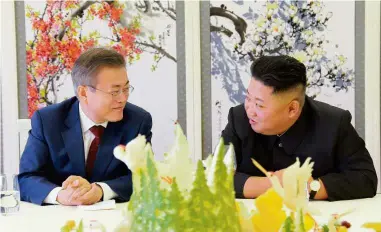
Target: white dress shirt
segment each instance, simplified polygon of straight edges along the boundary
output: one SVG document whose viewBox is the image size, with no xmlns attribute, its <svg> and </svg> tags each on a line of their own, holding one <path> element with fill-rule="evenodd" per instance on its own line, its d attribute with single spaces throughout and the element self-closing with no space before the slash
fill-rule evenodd
<svg viewBox="0 0 381 232">
<path fill-rule="evenodd" d="M 79 106 L 79 113 L 82 131 L 83 140 L 84 148 L 85 163 L 86 163 L 89 150 L 91 143 L 95 137 L 91 131 L 90 130 L 91 127 L 100 125 L 104 127 L 105 129 L 107 126 L 108 122 L 106 122 L 99 124 L 94 123 L 91 119 L 88 118 L 81 108 L 80 103 Z M 117 195 L 106 183 L 98 182 L 96 183 L 102 188 L 103 192 L 103 200 L 109 200 L 114 198 L 118 196 Z M 60 204 L 56 201 L 58 193 L 62 188 L 63 187 L 56 187 L 50 192 L 46 198 L 45 197 L 44 203 L 55 204 Z"/>
</svg>

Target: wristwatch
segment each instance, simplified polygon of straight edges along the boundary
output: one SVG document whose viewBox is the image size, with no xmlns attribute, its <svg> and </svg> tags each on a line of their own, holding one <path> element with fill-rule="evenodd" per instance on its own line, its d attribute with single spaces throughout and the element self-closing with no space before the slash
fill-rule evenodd
<svg viewBox="0 0 381 232">
<path fill-rule="evenodd" d="M 318 179 L 314 179 L 309 183 L 310 191 L 311 189 L 310 194 L 310 199 L 314 199 L 314 198 L 316 194 L 319 190 L 321 186 L 319 181 Z"/>
</svg>

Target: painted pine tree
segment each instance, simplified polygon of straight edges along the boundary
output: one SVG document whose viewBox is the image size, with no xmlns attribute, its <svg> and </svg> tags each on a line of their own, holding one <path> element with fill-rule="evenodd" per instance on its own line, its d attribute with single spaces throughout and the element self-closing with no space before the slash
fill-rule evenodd
<svg viewBox="0 0 381 232">
<path fill-rule="evenodd" d="M 205 175 L 204 168 L 201 161 L 198 161 L 196 173 L 194 182 L 191 190 L 187 208 L 188 208 L 188 214 L 187 227 L 188 231 L 204 231 L 208 232 L 211 231 L 215 231 L 218 226 L 214 212 L 215 208 L 214 202 L 215 198 L 211 192 L 207 184 Z"/>
<path fill-rule="evenodd" d="M 184 231 L 186 227 L 185 219 L 186 211 L 187 211 L 185 199 L 179 189 L 177 182 L 175 177 L 171 185 L 171 190 L 167 199 L 166 200 L 166 218 L 164 226 L 166 232 L 167 231 Z"/>
<path fill-rule="evenodd" d="M 149 226 L 149 231 L 162 231 L 164 227 L 161 226 L 164 224 L 165 218 L 165 204 L 164 200 L 167 196 L 167 191 L 160 188 L 160 181 L 158 177 L 157 172 L 156 166 L 151 156 L 148 156 L 147 161 L 147 172 L 149 181 L 147 187 L 145 190 L 149 189 L 149 198 L 146 204 L 145 204 L 148 221 L 147 222 Z"/>
<path fill-rule="evenodd" d="M 134 189 L 128 206 L 128 210 L 133 213 L 132 214 L 132 223 L 131 227 L 133 228 L 133 231 L 145 231 L 146 227 L 145 205 L 144 203 L 149 197 L 149 192 L 147 191 L 143 191 L 147 186 L 147 175 L 141 171 L 137 172 L 139 173 L 135 173 L 132 175 L 136 175 L 134 179 L 139 178 L 140 188 L 138 186 L 134 186 L 133 189 Z"/>
<path fill-rule="evenodd" d="M 212 169 L 210 175 L 212 175 L 211 187 L 213 192 L 216 196 L 215 198 L 214 207 L 218 224 L 218 231 L 228 231 L 233 232 L 241 230 L 239 220 L 237 209 L 236 209 L 234 192 L 232 184 L 232 177 L 233 173 L 229 167 L 229 174 L 227 168 L 223 161 L 225 152 L 224 141 L 221 139 L 217 149 L 216 153 L 213 158 Z"/>
<path fill-rule="evenodd" d="M 147 171 L 141 173 L 141 183 L 142 189 L 140 193 L 140 198 L 137 204 L 133 204 L 137 207 L 135 209 L 132 227 L 132 231 L 162 231 L 164 227 L 166 217 L 165 208 L 165 199 L 169 193 L 164 189 L 160 189 L 160 180 L 159 180 L 156 167 L 151 155 L 147 152 Z"/>
<path fill-rule="evenodd" d="M 129 203 L 128 210 L 133 217 L 127 217 L 130 223 L 127 225 L 128 231 L 144 232 L 167 231 L 195 232 L 202 231 L 211 232 L 222 231 L 237 232 L 241 230 L 234 197 L 233 180 L 235 159 L 231 146 L 224 160 L 225 147 L 221 139 L 216 153 L 204 170 L 203 162 L 198 160 L 197 169 L 193 163 L 179 161 L 188 154 L 187 143 L 179 125 L 176 132 L 177 139 L 172 151 L 163 164 L 154 160 L 152 150 L 149 144 L 143 146 L 145 141 L 136 140 L 131 142 L 125 147 L 120 147 L 115 150 L 116 157 L 120 159 L 130 167 L 133 174 L 133 193 Z M 187 166 L 186 171 L 172 168 L 170 173 L 163 170 L 177 163 Z"/>
</svg>

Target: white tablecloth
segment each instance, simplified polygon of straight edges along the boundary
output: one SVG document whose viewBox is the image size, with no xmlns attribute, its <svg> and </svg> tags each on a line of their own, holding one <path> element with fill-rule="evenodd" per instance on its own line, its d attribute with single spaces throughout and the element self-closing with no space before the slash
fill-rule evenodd
<svg viewBox="0 0 381 232">
<path fill-rule="evenodd" d="M 84 221 L 97 220 L 103 224 L 107 229 L 107 231 L 113 231 L 116 226 L 122 221 L 122 209 L 126 207 L 126 204 L 117 204 L 117 209 L 113 210 L 93 211 L 84 211 L 75 207 L 61 206 L 39 206 L 24 202 L 22 202 L 19 214 L 8 216 L 0 216 L 0 232 L 38 232 L 36 231 L 51 232 L 60 231 L 61 226 L 68 220 L 75 220 L 84 219 Z M 348 210 L 354 208 L 355 212 L 342 218 L 348 221 L 353 225 L 351 231 L 355 232 L 368 231 L 372 231 L 360 228 L 364 222 L 375 221 L 381 222 L 381 193 L 376 196 L 377 197 L 358 200 L 331 202 L 320 201 L 310 202 L 323 212 L 323 216 L 315 217 L 319 223 L 327 222 L 329 215 L 333 213 L 340 213 Z M 254 200 L 238 200 L 243 202 L 251 209 L 254 204 Z"/>
</svg>

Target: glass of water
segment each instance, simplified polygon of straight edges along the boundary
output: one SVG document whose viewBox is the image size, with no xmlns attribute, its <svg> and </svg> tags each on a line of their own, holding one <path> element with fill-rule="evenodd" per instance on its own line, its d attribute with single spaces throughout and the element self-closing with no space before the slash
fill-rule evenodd
<svg viewBox="0 0 381 232">
<path fill-rule="evenodd" d="M 0 211 L 1 215 L 10 215 L 18 212 L 19 211 L 20 203 L 20 193 L 17 175 L 13 175 L 9 176 L 7 180 L 7 175 L 1 173 L 0 178 Z"/>
</svg>

